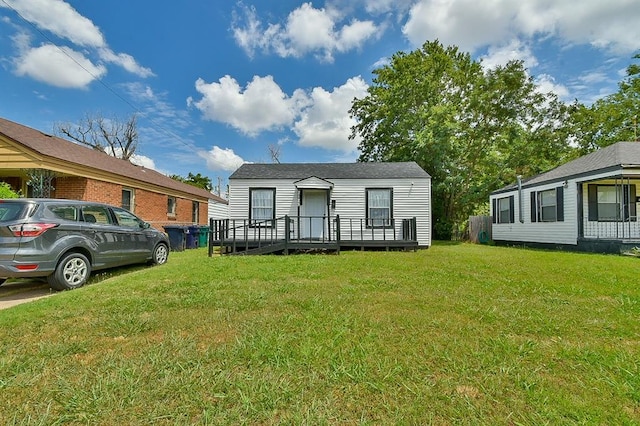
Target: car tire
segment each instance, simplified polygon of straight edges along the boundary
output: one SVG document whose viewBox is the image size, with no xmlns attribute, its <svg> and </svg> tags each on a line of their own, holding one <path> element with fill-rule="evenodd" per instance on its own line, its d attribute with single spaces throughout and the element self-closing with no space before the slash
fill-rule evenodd
<svg viewBox="0 0 640 426">
<path fill-rule="evenodd" d="M 169 249 L 167 245 L 163 243 L 160 243 L 155 246 L 150 264 L 156 265 L 160 265 L 166 263 L 168 258 L 169 253 Z"/>
<path fill-rule="evenodd" d="M 54 273 L 47 277 L 49 285 L 55 290 L 69 290 L 81 287 L 86 283 L 91 273 L 91 266 L 87 257 L 80 253 L 68 253 L 59 262 Z"/>
</svg>

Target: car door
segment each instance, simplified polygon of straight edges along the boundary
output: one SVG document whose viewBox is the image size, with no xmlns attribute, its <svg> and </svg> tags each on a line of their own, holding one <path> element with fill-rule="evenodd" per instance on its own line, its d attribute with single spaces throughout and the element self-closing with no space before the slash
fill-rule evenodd
<svg viewBox="0 0 640 426">
<path fill-rule="evenodd" d="M 112 207 L 111 209 L 116 220 L 117 224 L 126 235 L 127 244 L 131 246 L 127 249 L 128 256 L 126 263 L 136 263 L 143 262 L 151 257 L 151 249 L 147 234 L 143 226 L 143 221 L 130 212 L 122 208 Z"/>
<path fill-rule="evenodd" d="M 134 245 L 131 238 L 116 222 L 108 207 L 103 205 L 86 205 L 82 207 L 82 216 L 84 223 L 84 231 L 87 238 L 93 240 L 95 252 L 94 267 L 98 268 L 116 266 L 125 263 L 125 259 L 132 254 Z"/>
</svg>

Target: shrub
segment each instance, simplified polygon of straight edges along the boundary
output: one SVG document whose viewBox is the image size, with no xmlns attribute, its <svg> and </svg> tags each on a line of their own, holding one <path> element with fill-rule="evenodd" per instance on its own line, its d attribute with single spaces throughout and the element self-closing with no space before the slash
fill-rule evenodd
<svg viewBox="0 0 640 426">
<path fill-rule="evenodd" d="M 0 182 L 0 199 L 3 198 L 19 198 L 20 195 L 16 192 L 12 190 L 11 186 L 8 183 L 4 182 Z"/>
</svg>

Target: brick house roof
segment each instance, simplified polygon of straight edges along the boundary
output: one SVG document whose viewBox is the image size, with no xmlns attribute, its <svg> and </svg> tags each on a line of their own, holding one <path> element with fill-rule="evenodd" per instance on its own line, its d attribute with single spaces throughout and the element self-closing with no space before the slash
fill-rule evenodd
<svg viewBox="0 0 640 426">
<path fill-rule="evenodd" d="M 227 201 L 206 190 L 177 181 L 154 170 L 135 165 L 126 160 L 118 159 L 107 154 L 40 131 L 5 119 L 0 118 L 0 133 L 15 142 L 45 157 L 75 164 L 142 182 L 203 198 L 212 199 L 226 204 Z"/>
</svg>

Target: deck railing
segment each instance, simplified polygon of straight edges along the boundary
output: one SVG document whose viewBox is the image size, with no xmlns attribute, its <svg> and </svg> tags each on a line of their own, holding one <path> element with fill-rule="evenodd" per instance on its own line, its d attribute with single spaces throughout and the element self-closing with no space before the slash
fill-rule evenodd
<svg viewBox="0 0 640 426">
<path fill-rule="evenodd" d="M 396 219 L 390 219 L 384 221 L 360 218 L 342 218 L 338 215 L 334 216 L 286 216 L 265 220 L 237 219 L 210 219 L 209 253 L 212 253 L 214 246 L 225 246 L 230 252 L 245 251 L 280 244 L 286 248 L 290 243 L 327 244 L 337 245 L 364 242 L 391 242 L 396 241 L 417 242 L 416 218 Z"/>
</svg>

